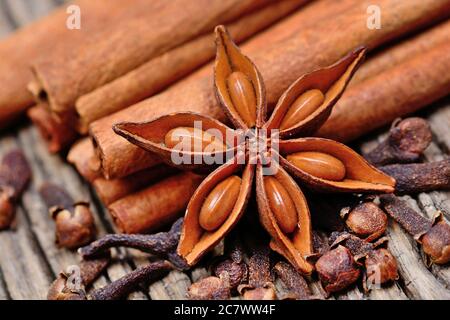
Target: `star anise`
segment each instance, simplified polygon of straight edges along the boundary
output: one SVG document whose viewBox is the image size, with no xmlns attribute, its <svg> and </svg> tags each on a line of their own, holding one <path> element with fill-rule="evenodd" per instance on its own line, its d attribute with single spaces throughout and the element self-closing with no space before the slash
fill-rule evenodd
<svg viewBox="0 0 450 320">
<path fill-rule="evenodd" d="M 146 123 L 121 123 L 114 126 L 115 132 L 142 148 L 160 155 L 165 162 L 188 169 L 204 168 L 216 164 L 218 159 L 228 159 L 205 178 L 189 202 L 177 251 L 189 265 L 194 265 L 207 252 L 217 245 L 236 224 L 245 210 L 252 191 L 253 180 L 256 180 L 256 193 L 260 222 L 271 236 L 271 248 L 285 257 L 301 272 L 308 274 L 313 271 L 313 265 L 308 262 L 307 257 L 313 254 L 310 215 L 306 199 L 299 185 L 295 182 L 294 177 L 303 185 L 319 191 L 332 192 L 384 193 L 393 192 L 395 181 L 371 165 L 355 152 L 341 143 L 326 139 L 310 137 L 325 121 L 364 57 L 365 48 L 357 48 L 331 66 L 306 74 L 295 81 L 282 95 L 268 120 L 265 115 L 267 109 L 263 79 L 256 67 L 236 46 L 223 26 L 217 26 L 216 31 L 215 92 L 221 106 L 236 130 L 212 118 L 199 114 L 186 112 L 167 115 Z"/>
</svg>

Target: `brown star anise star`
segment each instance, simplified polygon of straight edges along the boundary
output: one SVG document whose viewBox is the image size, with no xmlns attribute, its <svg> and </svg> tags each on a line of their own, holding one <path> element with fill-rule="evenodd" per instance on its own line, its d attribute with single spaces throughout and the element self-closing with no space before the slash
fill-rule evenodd
<svg viewBox="0 0 450 320">
<path fill-rule="evenodd" d="M 313 272 L 313 265 L 307 261 L 307 257 L 313 254 L 310 215 L 306 199 L 300 188 L 291 175 L 310 188 L 327 192 L 393 192 L 395 181 L 372 166 L 351 149 L 340 143 L 322 138 L 304 137 L 315 132 L 327 119 L 333 106 L 342 94 L 347 84 L 364 57 L 365 49 L 361 48 L 355 50 L 331 66 L 306 74 L 294 82 L 281 97 L 267 122 L 265 92 L 263 80 L 255 65 L 245 56 L 233 42 L 223 26 L 217 26 L 216 33 L 215 89 L 218 100 L 224 111 L 237 130 L 233 130 L 215 119 L 203 115 L 187 112 L 167 115 L 146 123 L 122 123 L 114 126 L 115 132 L 142 148 L 160 155 L 165 162 L 188 169 L 200 168 L 212 163 L 211 159 L 229 159 L 206 177 L 189 202 L 177 252 L 192 266 L 231 230 L 244 212 L 251 193 L 254 176 L 256 181 L 256 194 L 260 221 L 272 238 L 271 248 L 285 257 L 299 270 L 305 274 Z M 201 128 L 196 127 L 201 122 Z"/>
</svg>

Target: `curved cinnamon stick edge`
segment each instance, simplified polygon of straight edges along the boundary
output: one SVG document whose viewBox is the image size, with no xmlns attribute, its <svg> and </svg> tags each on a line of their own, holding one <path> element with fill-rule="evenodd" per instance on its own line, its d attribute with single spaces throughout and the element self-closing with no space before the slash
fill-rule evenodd
<svg viewBox="0 0 450 320">
<path fill-rule="evenodd" d="M 396 181 L 395 191 L 399 194 L 407 194 L 424 192 L 445 189 L 450 189 L 450 159 L 446 159 L 439 161 L 426 163 L 410 164 L 395 164 L 379 167 L 379 169 L 394 178 Z"/>
<path fill-rule="evenodd" d="M 18 149 L 9 152 L 4 156 L 0 164 L 0 230 L 6 229 L 10 227 L 15 217 L 15 207 L 27 185 L 31 179 L 31 169 L 22 151 Z"/>
<path fill-rule="evenodd" d="M 151 263 L 148 265 L 138 268 L 115 281 L 102 288 L 94 290 L 87 298 L 91 300 L 119 300 L 135 290 L 140 284 L 152 282 L 166 275 L 174 267 L 168 261 L 157 261 Z"/>
<path fill-rule="evenodd" d="M 79 278 L 80 279 L 72 279 L 73 274 L 69 274 L 66 272 L 61 272 L 56 279 L 51 285 L 48 292 L 47 297 L 48 300 L 85 300 L 86 296 L 85 289 L 87 288 L 96 280 L 109 264 L 111 262 L 109 251 L 95 259 L 82 261 L 79 266 Z M 76 288 L 75 285 L 78 280 L 79 280 L 82 287 Z M 68 283 L 71 279 L 74 283 Z"/>
<path fill-rule="evenodd" d="M 400 199 L 392 195 L 382 195 L 380 198 L 381 204 L 385 211 L 407 231 L 418 243 L 422 244 L 422 249 L 429 259 L 425 261 L 428 266 L 432 263 L 441 264 L 447 264 L 450 260 L 450 225 L 442 218 L 442 213 L 437 212 L 434 218 L 430 220 L 424 217 L 416 211 L 408 206 L 407 202 Z"/>
<path fill-rule="evenodd" d="M 422 154 L 432 141 L 432 133 L 429 124 L 425 119 L 413 117 L 404 119 L 405 120 L 398 119 L 394 121 L 389 132 L 389 136 L 371 151 L 364 156 L 369 162 L 376 166 L 380 166 L 395 163 L 406 163 L 417 162 L 421 159 Z"/>
<path fill-rule="evenodd" d="M 96 256 L 113 247 L 117 247 L 121 246 L 126 247 L 133 248 L 167 259 L 178 269 L 184 270 L 189 268 L 184 260 L 176 254 L 176 249 L 179 239 L 183 222 L 183 218 L 179 218 L 172 226 L 168 232 L 161 232 L 149 235 L 133 234 L 109 234 L 94 242 L 78 250 L 79 253 L 85 260 Z"/>
</svg>

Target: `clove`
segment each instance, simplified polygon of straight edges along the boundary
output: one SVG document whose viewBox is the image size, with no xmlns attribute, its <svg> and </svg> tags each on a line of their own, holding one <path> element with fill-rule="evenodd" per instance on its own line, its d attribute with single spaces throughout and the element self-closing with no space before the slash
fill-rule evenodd
<svg viewBox="0 0 450 320">
<path fill-rule="evenodd" d="M 394 164 L 380 167 L 381 170 L 392 177 L 396 180 L 396 185 L 395 187 L 396 193 L 402 194 L 406 194 L 424 192 L 450 188 L 450 159 L 443 160 L 429 163 L 409 164 Z"/>
<path fill-rule="evenodd" d="M 78 273 L 74 275 L 75 269 L 73 273 L 63 272 L 60 273 L 55 281 L 51 285 L 47 297 L 48 300 L 87 300 L 85 289 L 91 285 L 98 277 L 108 265 L 110 262 L 110 257 L 109 253 L 95 259 L 89 260 L 83 260 L 78 267 Z"/>
<path fill-rule="evenodd" d="M 359 237 L 363 238 L 367 241 L 372 241 L 378 238 L 385 233 L 388 221 L 385 213 L 373 202 L 362 202 L 354 207 L 341 211 L 341 215 L 350 231 Z"/>
<path fill-rule="evenodd" d="M 387 213 L 405 229 L 417 242 L 422 244 L 423 252 L 430 258 L 431 262 L 438 264 L 444 264 L 450 261 L 450 226 L 444 220 L 440 213 L 433 221 L 422 216 L 416 211 L 408 206 L 406 202 L 392 195 L 382 195 L 380 198 L 381 203 Z"/>
<path fill-rule="evenodd" d="M 343 290 L 347 288 L 354 283 L 355 283 L 360 276 L 360 271 L 355 264 L 353 256 L 347 248 L 339 244 L 337 247 L 327 252 L 319 258 L 315 265 L 319 278 L 326 293 L 329 294 Z"/>
<path fill-rule="evenodd" d="M 212 265 L 212 272 L 215 276 L 220 277 L 224 277 L 228 279 L 230 289 L 233 293 L 237 288 L 238 286 L 246 282 L 248 278 L 248 269 L 247 265 L 244 261 L 244 250 L 241 241 L 236 232 L 232 232 L 225 240 L 225 254 L 214 262 Z"/>
<path fill-rule="evenodd" d="M 432 135 L 430 127 L 427 121 L 421 118 L 413 117 L 402 120 L 400 119 L 393 122 L 392 126 L 389 132 L 389 136 L 370 152 L 365 155 L 365 158 L 375 166 L 381 166 L 394 163 L 410 163 L 419 161 L 424 151 L 428 146 L 432 139 Z"/>
<path fill-rule="evenodd" d="M 180 235 L 183 222 L 183 218 L 179 218 L 172 226 L 168 232 L 161 232 L 149 235 L 133 234 L 108 234 L 86 246 L 79 249 L 80 255 L 84 258 L 92 258 L 110 248 L 123 246 L 124 247 L 134 248 L 144 252 L 152 254 L 168 260 L 176 267 L 180 269 L 187 269 L 188 267 L 182 258 L 176 254 L 176 250 Z"/>
<path fill-rule="evenodd" d="M 15 216 L 15 209 L 16 205 L 19 200 L 21 195 L 29 182 L 31 178 L 31 169 L 22 151 L 18 150 L 13 150 L 4 156 L 0 165 L 0 230 L 7 229 L 11 226 Z"/>
<path fill-rule="evenodd" d="M 288 291 L 288 293 L 280 299 L 287 300 L 285 299 L 294 300 L 306 300 L 315 299 L 311 292 L 305 279 L 293 266 L 286 262 L 280 261 L 275 266 L 273 269 L 276 274 L 280 279 Z"/>
<path fill-rule="evenodd" d="M 88 299 L 93 300 L 118 300 L 125 297 L 136 289 L 139 285 L 153 281 L 162 277 L 168 273 L 173 267 L 168 261 L 156 261 L 132 271 L 121 278 L 113 282 L 102 288 L 94 290 L 92 293 L 88 295 Z"/>
<path fill-rule="evenodd" d="M 249 274 L 249 280 L 248 284 L 239 285 L 238 290 L 245 300 L 275 300 L 276 298 L 275 288 L 272 277 L 270 265 L 269 248 L 259 246 L 255 248 L 253 253 L 248 262 Z"/>
<path fill-rule="evenodd" d="M 207 277 L 196 282 L 192 284 L 188 290 L 188 298 L 192 300 L 226 300 L 230 299 L 231 295 L 230 290 L 230 285 L 228 277 L 228 274 L 224 273 L 217 277 L 213 276 Z"/>
<path fill-rule="evenodd" d="M 44 183 L 41 187 L 39 191 L 47 206 L 52 217 L 55 221 L 56 227 L 56 244 L 60 247 L 71 249 L 75 249 L 92 241 L 95 237 L 96 231 L 95 224 L 92 213 L 87 202 L 74 202 L 71 196 L 59 186 L 49 183 Z"/>
</svg>

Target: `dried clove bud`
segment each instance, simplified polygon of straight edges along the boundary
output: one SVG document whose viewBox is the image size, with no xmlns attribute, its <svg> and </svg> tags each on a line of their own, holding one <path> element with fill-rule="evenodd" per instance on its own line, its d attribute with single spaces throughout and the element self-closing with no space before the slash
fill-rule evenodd
<svg viewBox="0 0 450 320">
<path fill-rule="evenodd" d="M 351 285 L 356 282 L 360 275 L 360 271 L 356 266 L 351 252 L 345 247 L 339 244 L 336 248 L 329 251 L 319 258 L 315 266 L 323 287 L 328 294 L 346 289 Z"/>
<path fill-rule="evenodd" d="M 380 167 L 381 170 L 395 179 L 396 183 L 395 189 L 396 193 L 404 194 L 424 192 L 450 188 L 450 159 L 445 159 L 445 160 L 427 163 L 411 164 L 396 164 Z"/>
<path fill-rule="evenodd" d="M 50 213 L 56 224 L 56 242 L 59 247 L 64 247 L 70 249 L 75 249 L 92 241 L 95 237 L 96 232 L 95 223 L 91 212 L 89 208 L 89 204 L 85 202 L 74 202 L 70 195 L 65 192 L 61 187 L 48 183 L 44 183 L 40 189 L 40 194 L 46 203 Z"/>
<path fill-rule="evenodd" d="M 370 287 L 376 284 L 381 284 L 396 280 L 399 278 L 396 259 L 392 255 L 388 250 L 384 248 L 379 248 L 381 249 L 374 250 L 369 253 L 365 261 L 365 266 L 367 274 L 367 285 L 370 289 Z"/>
<path fill-rule="evenodd" d="M 414 117 L 401 120 L 394 121 L 390 130 L 388 138 L 381 142 L 377 147 L 364 156 L 368 161 L 377 166 L 381 166 L 393 163 L 410 163 L 419 161 L 422 154 L 432 140 L 432 135 L 430 127 L 426 120 Z"/>
<path fill-rule="evenodd" d="M 436 223 L 426 218 L 408 206 L 406 202 L 392 195 L 382 195 L 380 198 L 381 203 L 388 214 L 404 228 L 408 233 L 412 235 L 417 242 L 421 243 L 424 253 L 430 257 L 431 261 L 437 264 L 444 264 L 450 261 L 450 226 L 442 218 L 440 214 L 436 220 Z"/>
<path fill-rule="evenodd" d="M 127 274 L 121 278 L 113 282 L 102 288 L 93 291 L 88 297 L 88 299 L 95 300 L 118 300 L 126 296 L 135 290 L 139 285 L 153 281 L 162 277 L 168 273 L 173 267 L 168 261 L 157 261 L 150 264 L 139 268 Z"/>
<path fill-rule="evenodd" d="M 381 205 L 388 214 L 397 222 L 410 234 L 417 240 L 418 240 L 426 233 L 431 229 L 432 225 L 432 221 L 424 217 L 417 212 L 413 209 L 408 206 L 407 202 L 402 200 L 395 196 L 391 194 L 386 194 L 384 195 L 380 195 L 380 199 Z"/>
<path fill-rule="evenodd" d="M 316 298 L 312 295 L 307 283 L 303 276 L 291 265 L 285 262 L 281 261 L 274 266 L 274 271 L 281 280 L 286 288 L 289 292 L 281 299 L 285 299 L 306 300 L 314 299 Z"/>
<path fill-rule="evenodd" d="M 15 213 L 15 208 L 16 204 L 31 178 L 31 169 L 22 151 L 18 150 L 15 150 L 8 153 L 4 156 L 0 165 L 0 230 L 9 228 L 14 219 Z"/>
<path fill-rule="evenodd" d="M 188 292 L 188 298 L 192 300 L 227 300 L 231 298 L 230 289 L 230 285 L 226 276 L 224 275 L 220 277 L 211 276 L 200 280 L 194 283 L 189 287 Z"/>
<path fill-rule="evenodd" d="M 443 220 L 436 223 L 422 238 L 422 246 L 425 253 L 430 257 L 431 261 L 437 264 L 444 264 L 450 261 L 450 226 Z"/>
<path fill-rule="evenodd" d="M 93 260 L 83 260 L 78 267 L 78 271 L 75 275 L 75 270 L 74 268 L 71 274 L 62 271 L 50 287 L 47 297 L 48 300 L 86 300 L 85 288 L 89 287 L 98 277 L 108 265 L 110 262 L 110 255 L 108 254 Z"/>
<path fill-rule="evenodd" d="M 249 274 L 249 283 L 245 285 L 239 285 L 238 290 L 245 300 L 275 300 L 276 298 L 275 288 L 270 270 L 270 258 L 269 256 L 270 252 L 268 248 L 264 247 L 257 247 L 248 262 Z"/>
<path fill-rule="evenodd" d="M 368 241 L 372 241 L 378 238 L 385 233 L 387 226 L 388 221 L 386 215 L 375 203 L 371 202 L 363 202 L 352 209 L 344 216 L 347 227 L 355 234 L 360 237 L 364 238 Z"/>
<path fill-rule="evenodd" d="M 218 277 L 222 276 L 226 276 L 229 281 L 230 290 L 235 291 L 238 286 L 246 282 L 248 278 L 248 268 L 244 260 L 244 252 L 241 241 L 236 232 L 232 232 L 225 240 L 225 255 L 212 264 L 212 271 L 214 275 Z"/>
<path fill-rule="evenodd" d="M 180 235 L 183 222 L 183 218 L 179 218 L 172 226 L 168 232 L 161 232 L 149 235 L 131 234 L 109 234 L 96 241 L 78 250 L 80 254 L 83 258 L 91 258 L 113 247 L 120 247 L 120 246 L 133 248 L 152 254 L 156 255 L 162 258 L 167 259 L 176 267 L 180 269 L 184 269 L 188 268 L 183 259 L 176 254 L 176 249 Z"/>
</svg>

